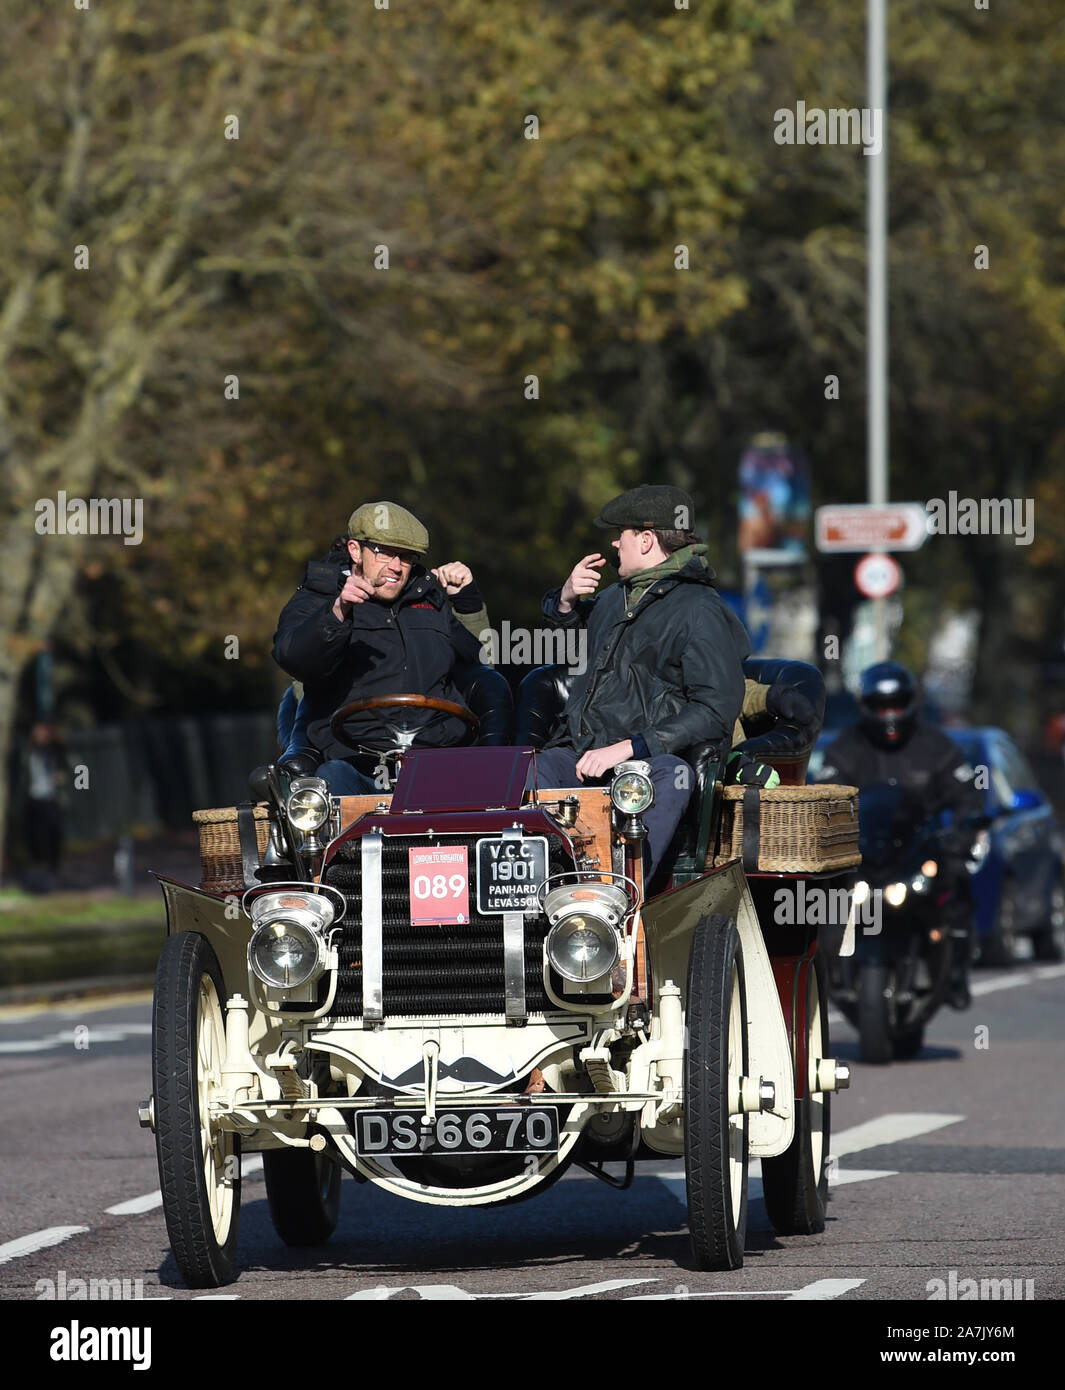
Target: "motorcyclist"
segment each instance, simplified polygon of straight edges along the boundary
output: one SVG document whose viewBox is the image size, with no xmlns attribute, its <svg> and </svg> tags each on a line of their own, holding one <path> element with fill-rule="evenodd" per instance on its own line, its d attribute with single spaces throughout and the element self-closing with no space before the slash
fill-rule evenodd
<svg viewBox="0 0 1065 1390">
<path fill-rule="evenodd" d="M 944 881 L 952 890 L 945 906 L 952 943 L 949 1003 L 958 1010 L 971 1005 L 968 979 L 973 917 L 972 896 L 964 863 L 973 839 L 973 823 L 981 820 L 983 803 L 975 784 L 975 771 L 948 735 L 918 718 L 918 687 L 910 670 L 889 660 L 871 665 L 861 674 L 859 698 L 860 722 L 844 731 L 825 751 L 825 760 L 816 780 L 862 787 L 881 782 L 901 787 L 908 801 L 926 820 L 947 809 L 952 813 L 952 827 L 943 837 Z"/>
</svg>

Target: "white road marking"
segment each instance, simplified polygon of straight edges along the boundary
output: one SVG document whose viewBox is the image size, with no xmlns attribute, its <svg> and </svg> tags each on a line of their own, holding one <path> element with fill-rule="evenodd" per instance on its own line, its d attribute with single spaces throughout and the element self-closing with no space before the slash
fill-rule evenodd
<svg viewBox="0 0 1065 1390">
<path fill-rule="evenodd" d="M 613 1280 L 557 1291 L 474 1294 L 453 1285 L 424 1285 L 378 1286 L 357 1291 L 347 1297 L 346 1301 L 388 1301 L 392 1295 L 410 1290 L 416 1292 L 423 1301 L 477 1301 L 489 1299 L 508 1299 L 526 1301 L 554 1301 L 574 1299 L 657 1281 L 654 1277 L 639 1279 Z"/>
<path fill-rule="evenodd" d="M 0 1054 L 14 1054 L 47 1051 L 62 1047 L 73 1047 L 76 1051 L 87 1052 L 93 1047 L 106 1043 L 119 1043 L 130 1037 L 151 1035 L 151 1024 L 130 1023 L 132 1024 L 105 1026 L 94 1029 L 85 1026 L 81 1029 L 66 1029 L 39 1039 L 8 1040 L 0 1043 Z"/>
<path fill-rule="evenodd" d="M 550 1291 L 519 1295 L 523 1301 L 550 1301 L 565 1300 L 584 1297 L 592 1294 L 612 1292 L 617 1289 L 653 1282 L 655 1279 L 630 1279 L 626 1280 L 611 1280 L 559 1291 Z M 513 1295 L 488 1295 L 488 1297 L 513 1297 Z"/>
<path fill-rule="evenodd" d="M 858 1287 L 865 1281 L 861 1279 L 828 1278 L 815 1281 L 790 1294 L 787 1301 L 804 1300 L 823 1300 L 834 1299 L 851 1290 Z"/>
<path fill-rule="evenodd" d="M 832 1155 L 838 1158 L 844 1155 L 883 1145 L 905 1141 L 964 1120 L 965 1115 L 926 1113 L 890 1113 L 839 1132 L 832 1137 L 830 1146 Z"/>
<path fill-rule="evenodd" d="M 831 1155 L 837 1159 L 844 1155 L 887 1144 L 901 1142 L 964 1120 L 966 1116 L 956 1115 L 909 1113 L 892 1113 L 841 1131 L 831 1140 Z M 636 1179 L 652 1178 L 664 1184 L 679 1201 L 685 1202 L 685 1176 L 682 1163 L 679 1159 L 676 1164 L 637 1167 Z M 896 1170 L 875 1170 L 843 1169 L 837 1167 L 831 1181 L 832 1187 L 898 1175 Z M 753 1202 L 763 1197 L 760 1159 L 750 1159 L 748 1201 Z M 592 1179 L 594 1175 L 573 1170 L 564 1178 Z"/>
<path fill-rule="evenodd" d="M 730 1297 L 753 1298 L 762 1296 L 771 1297 L 782 1297 L 788 1300 L 826 1300 L 835 1298 L 864 1283 L 865 1279 L 821 1279 L 797 1289 L 741 1290 L 718 1290 L 694 1291 L 681 1284 L 672 1293 L 636 1295 L 628 1297 L 623 1301 L 685 1301 L 696 1298 Z"/>
<path fill-rule="evenodd" d="M 691 1291 L 685 1287 L 683 1292 L 674 1291 L 669 1293 L 657 1294 L 633 1295 L 623 1301 L 686 1301 L 696 1298 L 703 1298 L 736 1296 L 746 1298 L 752 1298 L 761 1296 L 778 1297 L 791 1295 L 795 1291 L 787 1289 L 755 1290 L 723 1290 Z"/>
<path fill-rule="evenodd" d="M 837 1168 L 830 1180 L 830 1188 L 851 1183 L 871 1180 L 898 1175 L 897 1170 L 854 1170 Z"/>
<path fill-rule="evenodd" d="M 11 1260 L 58 1244 L 78 1234 L 87 1232 L 90 1227 L 78 1225 L 53 1227 L 21 1237 L 0 1246 L 0 1265 Z"/>
<path fill-rule="evenodd" d="M 979 996 L 1000 990 L 1014 988 L 1034 983 L 1034 976 L 1023 972 L 1015 972 L 1008 975 L 994 976 L 988 979 L 981 979 L 971 982 L 970 991 L 973 996 Z"/>
<path fill-rule="evenodd" d="M 127 1200 L 105 1209 L 106 1214 L 121 1216 L 126 1215 L 142 1214 L 162 1205 L 162 1197 L 160 1189 L 150 1193 Z M 264 1162 L 260 1153 L 241 1157 L 241 1171 L 242 1179 L 247 1179 L 262 1171 Z"/>
<path fill-rule="evenodd" d="M 1002 990 L 1025 986 L 1041 980 L 1059 978 L 1065 975 L 1065 963 L 1026 970 L 1012 970 L 1008 973 L 973 980 L 970 985 L 972 996 L 980 996 Z M 845 1017 L 834 1008 L 829 1008 L 829 1020 L 831 1024 L 847 1023 Z"/>
<path fill-rule="evenodd" d="M 152 1210 L 162 1205 L 162 1198 L 161 1191 L 157 1190 L 147 1194 L 127 1200 L 105 1209 L 105 1213 L 116 1216 L 139 1214 Z"/>
</svg>

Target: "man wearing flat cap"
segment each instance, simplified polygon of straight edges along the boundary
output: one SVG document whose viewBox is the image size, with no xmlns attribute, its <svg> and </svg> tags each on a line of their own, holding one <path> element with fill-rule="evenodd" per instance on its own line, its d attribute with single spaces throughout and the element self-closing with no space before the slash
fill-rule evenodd
<svg viewBox="0 0 1065 1390">
<path fill-rule="evenodd" d="M 742 663 L 750 651 L 746 630 L 713 586 L 714 574 L 694 530 L 694 504 L 688 493 L 671 486 L 643 484 L 606 503 L 595 525 L 613 531 L 619 581 L 596 594 L 606 557 L 595 552 L 580 559 L 561 587 L 545 594 L 542 611 L 553 626 L 587 626 L 588 650 L 584 672 L 574 677 L 559 729 L 537 757 L 532 775 L 540 787 L 561 787 L 608 778 L 617 764 L 635 758 L 650 762 L 656 802 L 646 813 L 646 880 L 652 878 L 690 797 L 695 775 L 679 755 L 696 744 L 716 741 L 726 753 L 746 694 Z"/>
<path fill-rule="evenodd" d="M 325 756 L 317 772 L 337 795 L 374 792 L 375 751 L 395 747 L 395 736 L 383 721 L 397 718 L 398 709 L 369 710 L 351 717 L 345 728 L 366 753 L 359 754 L 333 736 L 329 721 L 336 710 L 353 701 L 374 696 L 413 692 L 462 704 L 453 679 L 457 667 L 480 662 L 480 645 L 476 635 L 489 625 L 483 601 L 469 568 L 457 561 L 428 570 L 418 561 L 430 548 L 426 527 L 409 511 L 390 501 L 360 505 L 350 516 L 346 535 L 338 538 L 324 561 L 309 563 L 303 582 L 280 615 L 272 653 L 280 666 L 302 684 L 308 741 Z M 456 715 L 412 708 L 404 712 L 407 729 L 417 728 L 419 746 L 442 747 L 461 743 L 468 728 Z"/>
</svg>

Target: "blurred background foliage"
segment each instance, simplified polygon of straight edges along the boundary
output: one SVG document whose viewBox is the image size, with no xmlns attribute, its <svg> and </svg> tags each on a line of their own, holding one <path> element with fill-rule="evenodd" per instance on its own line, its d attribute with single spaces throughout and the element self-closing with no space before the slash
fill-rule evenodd
<svg viewBox="0 0 1065 1390">
<path fill-rule="evenodd" d="M 179 7 L 113 0 L 85 11 L 0 0 L 6 51 L 0 95 L 0 641 L 0 743 L 12 737 L 20 675 L 48 639 L 56 641 L 70 706 L 97 720 L 157 711 L 269 707 L 285 682 L 268 655 L 277 615 L 310 557 L 323 551 L 358 501 L 388 497 L 412 507 L 431 529 L 433 561 L 462 558 L 474 567 L 495 621 L 534 622 L 541 593 L 602 540 L 589 523 L 604 498 L 643 479 L 689 487 L 717 569 L 736 582 L 735 463 L 753 431 L 773 427 L 803 445 L 812 461 L 815 503 L 865 500 L 864 159 L 856 147 L 781 146 L 772 139 L 777 107 L 864 105 L 864 7 L 839 0 L 694 0 L 686 12 L 667 0 L 425 0 L 381 10 L 343 0 L 184 0 Z M 1005 537 L 938 538 L 909 558 L 901 655 L 915 665 L 944 605 L 981 610 L 976 717 L 1032 707 L 1039 664 L 1061 641 L 1065 594 L 1065 426 L 1060 385 L 1065 367 L 1065 12 L 1057 0 L 978 11 L 961 1 L 897 0 L 890 6 L 891 494 L 902 499 L 959 494 L 1036 498 L 1036 543 L 1023 548 Z M 35 534 L 33 503 L 62 489 L 72 496 L 144 497 L 144 544 Z M 973 268 L 977 245 L 989 247 L 990 269 Z M 239 400 L 224 398 L 226 375 L 239 377 Z M 74 269 L 75 247 L 88 247 L 90 269 Z M 839 400 L 825 399 L 826 376 L 839 376 Z"/>
</svg>

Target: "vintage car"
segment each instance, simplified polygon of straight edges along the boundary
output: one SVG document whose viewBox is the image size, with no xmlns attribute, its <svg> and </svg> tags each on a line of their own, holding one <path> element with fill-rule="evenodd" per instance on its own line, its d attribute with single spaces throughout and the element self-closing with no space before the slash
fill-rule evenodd
<svg viewBox="0 0 1065 1390">
<path fill-rule="evenodd" d="M 325 1243 L 338 1221 L 341 1171 L 415 1201 L 453 1206 L 507 1204 L 545 1190 L 575 1162 L 618 1188 L 629 1187 L 639 1162 L 684 1161 L 693 1264 L 702 1269 L 732 1270 L 743 1263 L 750 1157 L 760 1158 L 767 1211 L 780 1234 L 819 1232 L 825 1223 L 830 1093 L 848 1084 L 847 1067 L 829 1058 L 825 974 L 814 925 L 778 924 L 773 890 L 852 868 L 857 840 L 854 789 L 801 786 L 817 727 L 751 730 L 750 749 L 782 773 L 777 791 L 721 786 L 721 748 L 687 750 L 697 786 L 656 882 L 642 881 L 643 815 L 654 793 L 645 763 L 622 764 L 608 786 L 526 787 L 527 772 L 567 693 L 564 667 L 535 670 L 522 686 L 511 740 L 505 681 L 480 676 L 481 716 L 463 707 L 471 730 L 491 727 L 489 741 L 431 752 L 413 747 L 401 713 L 424 696 L 392 696 L 400 715 L 381 794 L 335 798 L 300 754 L 255 772 L 252 804 L 198 813 L 205 878 L 197 887 L 159 876 L 169 918 L 153 1008 L 153 1094 L 139 1112 L 156 1137 L 164 1214 L 175 1259 L 190 1287 L 218 1286 L 235 1278 L 242 1153 L 262 1153 L 270 1214 L 281 1238 L 295 1247 Z M 794 682 L 821 712 L 825 693 L 819 672 L 800 662 L 757 660 L 745 664 L 751 680 Z M 334 715 L 333 730 L 343 730 L 352 705 Z"/>
</svg>

